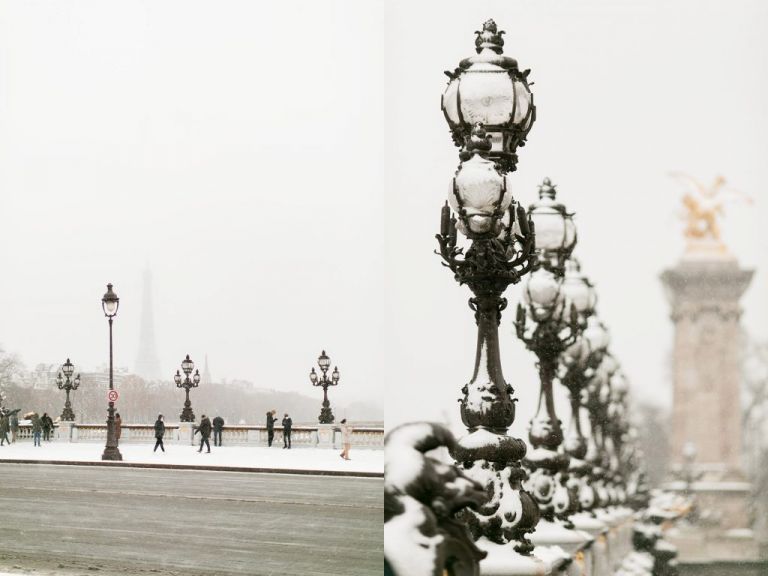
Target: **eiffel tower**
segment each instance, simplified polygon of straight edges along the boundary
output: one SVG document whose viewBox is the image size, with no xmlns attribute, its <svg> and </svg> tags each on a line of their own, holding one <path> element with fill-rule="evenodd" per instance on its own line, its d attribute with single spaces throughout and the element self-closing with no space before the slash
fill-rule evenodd
<svg viewBox="0 0 768 576">
<path fill-rule="evenodd" d="M 154 317 L 152 303 L 152 278 L 150 268 L 146 267 L 143 274 L 143 297 L 141 321 L 137 356 L 135 366 L 135 373 L 148 381 L 160 380 L 163 376 L 156 350 L 154 327 Z"/>
</svg>

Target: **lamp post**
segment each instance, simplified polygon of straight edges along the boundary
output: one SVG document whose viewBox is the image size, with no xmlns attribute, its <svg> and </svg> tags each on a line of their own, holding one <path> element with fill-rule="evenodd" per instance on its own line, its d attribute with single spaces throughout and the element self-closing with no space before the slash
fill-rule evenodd
<svg viewBox="0 0 768 576">
<path fill-rule="evenodd" d="M 80 381 L 80 377 L 79 373 L 74 379 L 71 378 L 74 372 L 74 366 L 68 357 L 66 361 L 62 366 L 57 375 L 56 382 L 59 390 L 65 390 L 66 396 L 65 406 L 61 416 L 62 421 L 75 421 L 75 414 L 72 409 L 70 399 L 70 391 L 75 390 L 79 387 Z"/>
<path fill-rule="evenodd" d="M 531 472 L 527 485 L 536 499 L 543 517 L 551 522 L 557 517 L 571 527 L 567 517 L 576 509 L 578 494 L 567 487 L 570 456 L 562 450 L 563 434 L 561 424 L 555 410 L 553 387 L 561 357 L 568 348 L 575 343 L 581 331 L 577 306 L 567 298 L 563 288 L 564 266 L 576 243 L 576 230 L 570 213 L 556 199 L 556 188 L 547 177 L 539 187 L 539 200 L 529 207 L 528 213 L 536 228 L 535 246 L 537 258 L 536 267 L 527 280 L 524 292 L 524 303 L 518 305 L 515 327 L 517 336 L 537 358 L 540 383 L 539 404 L 529 430 L 529 440 L 533 450 L 525 457 L 524 464 Z"/>
<path fill-rule="evenodd" d="M 540 386 L 538 407 L 529 429 L 529 440 L 533 449 L 525 456 L 524 465 L 531 471 L 527 485 L 536 499 L 543 517 L 550 522 L 557 517 L 564 521 L 574 509 L 573 500 L 566 487 L 569 456 L 560 450 L 563 439 L 561 423 L 555 411 L 553 386 L 560 357 L 566 349 L 575 342 L 579 334 L 578 318 L 575 306 L 566 300 L 561 290 L 559 278 L 552 271 L 540 265 L 529 277 L 524 294 L 526 305 L 519 304 L 515 325 L 518 338 L 537 356 Z"/>
<path fill-rule="evenodd" d="M 586 459 L 588 444 L 582 426 L 583 397 L 588 383 L 601 359 L 603 341 L 598 339 L 605 335 L 601 328 L 592 317 L 596 306 L 596 292 L 591 282 L 581 272 L 580 265 L 576 259 L 572 258 L 566 262 L 562 289 L 565 296 L 574 306 L 579 316 L 581 331 L 575 343 L 566 349 L 560 358 L 559 375 L 560 382 L 569 391 L 570 420 L 563 442 L 563 450 L 570 457 L 569 472 L 571 476 L 567 486 L 578 494 L 578 511 L 591 511 L 595 504 L 595 494 L 591 484 L 591 465 Z"/>
<path fill-rule="evenodd" d="M 113 290 L 113 286 L 111 283 L 107 285 L 107 290 L 102 299 L 102 307 L 105 315 L 108 319 L 109 325 L 109 390 L 114 390 L 113 377 L 113 342 L 112 333 L 113 319 L 118 311 L 119 303 L 119 299 Z M 118 448 L 116 439 L 114 413 L 115 415 L 114 402 L 110 400 L 108 404 L 107 433 L 106 445 L 102 456 L 102 460 L 122 460 L 122 456 Z"/>
<path fill-rule="evenodd" d="M 321 386 L 323 389 L 324 397 L 319 418 L 319 424 L 332 424 L 334 419 L 327 393 L 328 387 L 338 385 L 340 374 L 337 367 L 335 367 L 329 378 L 327 373 L 331 364 L 330 359 L 326 354 L 325 350 L 323 350 L 317 362 L 323 375 L 318 376 L 313 366 L 309 375 L 312 386 Z"/>
<path fill-rule="evenodd" d="M 439 254 L 459 284 L 466 284 L 474 295 L 468 300 L 478 328 L 475 368 L 471 381 L 462 388 L 459 413 L 469 433 L 458 440 L 451 453 L 468 476 L 482 484 L 492 504 L 461 513 L 474 538 L 484 537 L 498 545 L 510 544 L 519 554 L 530 554 L 534 548 L 527 536 L 535 528 L 539 515 L 535 500 L 521 487 L 526 474 L 519 463 L 526 453 L 525 442 L 506 435 L 515 418 L 513 389 L 504 379 L 500 359 L 498 326 L 507 301 L 502 295 L 508 286 L 519 282 L 535 263 L 533 226 L 522 207 L 513 200 L 507 174 L 515 169 L 517 147 L 522 146 L 535 118 L 533 99 L 527 81 L 528 71 L 520 72 L 515 60 L 503 54 L 503 38 L 494 21 L 488 20 L 475 40 L 477 55 L 463 60 L 455 71 L 447 73 L 449 82 L 442 99 L 442 108 L 456 145 L 461 147 L 459 167 L 451 183 L 447 201 L 441 212 L 440 232 L 437 236 Z M 469 240 L 469 249 L 459 246 L 458 231 Z"/>
<path fill-rule="evenodd" d="M 195 370 L 194 376 L 190 378 L 195 365 L 188 354 L 181 364 L 181 367 L 185 375 L 183 381 L 178 369 L 173 377 L 177 388 L 184 388 L 186 395 L 184 406 L 180 416 L 180 422 L 195 422 L 195 417 L 191 405 L 189 394 L 190 389 L 199 385 L 201 378 L 198 370 Z"/>
</svg>

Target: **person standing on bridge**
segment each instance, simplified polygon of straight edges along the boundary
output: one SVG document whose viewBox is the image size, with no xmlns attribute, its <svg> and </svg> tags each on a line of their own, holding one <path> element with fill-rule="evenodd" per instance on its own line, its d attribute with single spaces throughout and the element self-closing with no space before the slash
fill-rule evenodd
<svg viewBox="0 0 768 576">
<path fill-rule="evenodd" d="M 282 421 L 283 431 L 284 449 L 291 449 L 291 442 L 292 420 L 287 412 L 286 412 Z"/>
<path fill-rule="evenodd" d="M 163 415 L 159 414 L 155 423 L 154 427 L 156 442 L 153 452 L 156 452 L 158 445 L 164 453 L 165 452 L 163 442 L 163 438 L 165 430 L 165 425 L 163 421 Z"/>
<path fill-rule="evenodd" d="M 225 424 L 224 419 L 220 416 L 215 416 L 212 422 L 214 439 L 214 446 L 221 446 L 222 440 L 222 431 Z"/>
<path fill-rule="evenodd" d="M 114 426 L 116 442 L 119 443 L 121 436 L 122 422 L 120 414 L 116 412 L 114 422 Z"/>
<path fill-rule="evenodd" d="M 276 411 L 274 409 L 266 413 L 267 420 L 266 421 L 266 425 L 268 436 L 268 447 L 271 447 L 274 437 L 275 416 Z"/>
<path fill-rule="evenodd" d="M 41 419 L 39 415 L 35 412 L 29 415 L 29 419 L 31 420 L 32 427 L 33 441 L 33 445 L 39 447 L 41 446 L 41 435 L 43 428 Z"/>
<path fill-rule="evenodd" d="M 211 433 L 212 425 L 210 419 L 203 413 L 199 427 L 195 430 L 194 434 L 199 432 L 201 436 L 200 447 L 198 452 L 202 452 L 203 446 L 205 444 L 207 448 L 207 453 L 210 453 L 210 447 L 209 438 Z"/>
<path fill-rule="evenodd" d="M 51 433 L 53 429 L 53 421 L 47 413 L 44 413 L 40 419 L 42 427 L 43 438 L 46 442 L 51 440 Z"/>
<path fill-rule="evenodd" d="M 344 460 L 350 460 L 349 456 L 349 452 L 351 444 L 351 439 L 352 427 L 347 424 L 346 418 L 341 420 L 340 424 L 340 428 L 342 436 L 342 451 L 340 455 Z"/>
<path fill-rule="evenodd" d="M 8 415 L 4 411 L 0 413 L 0 446 L 7 442 L 10 446 L 11 442 L 7 435 L 10 428 L 9 419 Z"/>
</svg>

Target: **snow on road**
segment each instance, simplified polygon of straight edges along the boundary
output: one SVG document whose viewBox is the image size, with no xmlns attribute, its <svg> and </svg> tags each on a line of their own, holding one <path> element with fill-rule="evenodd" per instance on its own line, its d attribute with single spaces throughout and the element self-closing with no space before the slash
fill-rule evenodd
<svg viewBox="0 0 768 576">
<path fill-rule="evenodd" d="M 361 472 L 384 473 L 384 450 L 361 449 L 351 451 L 351 461 L 342 460 L 337 449 L 305 448 L 283 449 L 279 446 L 270 448 L 264 447 L 236 446 L 212 447 L 210 453 L 198 453 L 196 446 L 172 444 L 165 445 L 166 452 L 152 452 L 153 444 L 124 444 L 119 446 L 124 462 L 147 464 L 182 465 L 197 465 L 226 467 Z M 9 459 L 30 461 L 41 460 L 55 460 L 73 462 L 100 462 L 104 447 L 103 443 L 44 443 L 38 448 L 27 442 L 18 442 L 0 447 L 0 461 Z"/>
</svg>

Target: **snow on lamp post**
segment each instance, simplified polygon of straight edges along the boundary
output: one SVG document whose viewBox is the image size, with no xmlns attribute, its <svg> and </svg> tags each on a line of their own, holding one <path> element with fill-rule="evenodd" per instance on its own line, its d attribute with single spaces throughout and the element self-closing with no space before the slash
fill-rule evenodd
<svg viewBox="0 0 768 576">
<path fill-rule="evenodd" d="M 601 360 L 602 343 L 595 341 L 595 327 L 592 318 L 596 305 L 596 292 L 593 285 L 583 273 L 577 260 L 572 258 L 566 262 L 562 289 L 564 296 L 576 307 L 582 331 L 576 341 L 561 354 L 558 372 L 560 382 L 569 392 L 570 420 L 563 442 L 563 450 L 570 458 L 568 471 L 571 477 L 567 486 L 577 494 L 578 511 L 591 511 L 595 503 L 594 491 L 591 485 L 591 466 L 585 459 L 587 452 L 587 441 L 582 425 L 583 397 L 586 385 Z M 601 330 L 597 336 L 603 335 Z"/>
<path fill-rule="evenodd" d="M 468 476 L 482 484 L 489 497 L 487 504 L 461 515 L 476 540 L 484 538 L 497 545 L 509 545 L 520 554 L 530 554 L 534 548 L 527 536 L 535 527 L 540 515 L 535 501 L 521 486 L 527 475 L 519 463 L 526 453 L 526 443 L 506 434 L 515 419 L 513 388 L 504 380 L 500 358 L 498 326 L 507 301 L 502 295 L 509 285 L 518 283 L 535 263 L 533 226 L 522 207 L 514 201 L 507 173 L 515 169 L 517 147 L 522 145 L 535 118 L 535 111 L 527 80 L 528 72 L 520 72 L 514 59 L 503 55 L 503 34 L 490 19 L 476 35 L 477 55 L 463 60 L 450 79 L 442 100 L 442 107 L 457 146 L 461 147 L 460 164 L 449 188 L 448 199 L 441 213 L 438 253 L 459 284 L 466 284 L 473 294 L 468 303 L 474 312 L 478 331 L 475 367 L 471 381 L 462 388 L 459 413 L 469 433 L 459 440 L 450 452 Z M 468 249 L 460 246 L 458 231 L 469 240 Z"/>
<path fill-rule="evenodd" d="M 174 377 L 174 382 L 178 388 L 184 388 L 186 396 L 183 409 L 180 416 L 180 422 L 195 422 L 195 417 L 191 405 L 189 394 L 190 389 L 199 385 L 201 378 L 198 370 L 195 370 L 194 376 L 190 378 L 191 373 L 194 369 L 194 363 L 187 354 L 181 365 L 183 371 L 185 375 L 183 379 L 178 369 Z"/>
<path fill-rule="evenodd" d="M 328 397 L 327 391 L 329 386 L 337 386 L 340 379 L 339 369 L 335 367 L 329 378 L 327 373 L 330 367 L 331 362 L 324 349 L 318 359 L 318 365 L 321 371 L 321 375 L 319 377 L 313 366 L 309 375 L 310 380 L 313 386 L 319 386 L 323 388 L 324 397 L 319 418 L 319 424 L 333 424 L 334 418 Z"/>
<path fill-rule="evenodd" d="M 66 394 L 66 399 L 64 409 L 61 415 L 61 421 L 75 421 L 75 414 L 72 409 L 70 398 L 70 391 L 77 390 L 80 384 L 80 376 L 78 373 L 73 379 L 74 370 L 74 366 L 68 357 L 66 361 L 62 366 L 57 375 L 56 383 L 59 390 L 64 390 Z"/>
<path fill-rule="evenodd" d="M 527 280 L 524 293 L 525 305 L 519 303 L 515 324 L 517 337 L 537 356 L 540 383 L 538 408 L 530 424 L 529 441 L 532 448 L 525 457 L 524 464 L 531 474 L 525 485 L 535 497 L 543 518 L 551 522 L 557 518 L 566 521 L 575 508 L 576 496 L 567 489 L 569 456 L 561 450 L 563 435 L 561 423 L 556 413 L 553 388 L 560 357 L 566 349 L 576 342 L 580 329 L 576 307 L 564 297 L 561 287 L 562 280 L 553 271 L 539 265 Z"/>
<path fill-rule="evenodd" d="M 102 299 L 102 305 L 103 311 L 109 322 L 109 390 L 114 390 L 113 375 L 113 344 L 112 331 L 113 319 L 117 313 L 119 306 L 119 299 L 113 290 L 113 286 L 111 283 L 107 285 L 107 290 Z M 114 414 L 115 414 L 114 401 L 110 400 L 108 403 L 107 438 L 105 448 L 102 456 L 102 460 L 122 460 L 122 456 L 117 445 Z"/>
<path fill-rule="evenodd" d="M 515 170 L 517 162 L 517 148 L 523 146 L 536 117 L 536 112 L 527 78 L 530 70 L 520 71 L 516 60 L 503 54 L 503 31 L 499 31 L 494 20 L 487 20 L 475 40 L 477 55 L 465 58 L 453 72 L 445 71 L 450 79 L 441 101 L 442 110 L 451 130 L 454 142 L 458 148 L 463 148 L 475 124 L 480 123 L 486 128 L 491 144 L 489 157 L 500 165 L 505 173 Z"/>
</svg>

